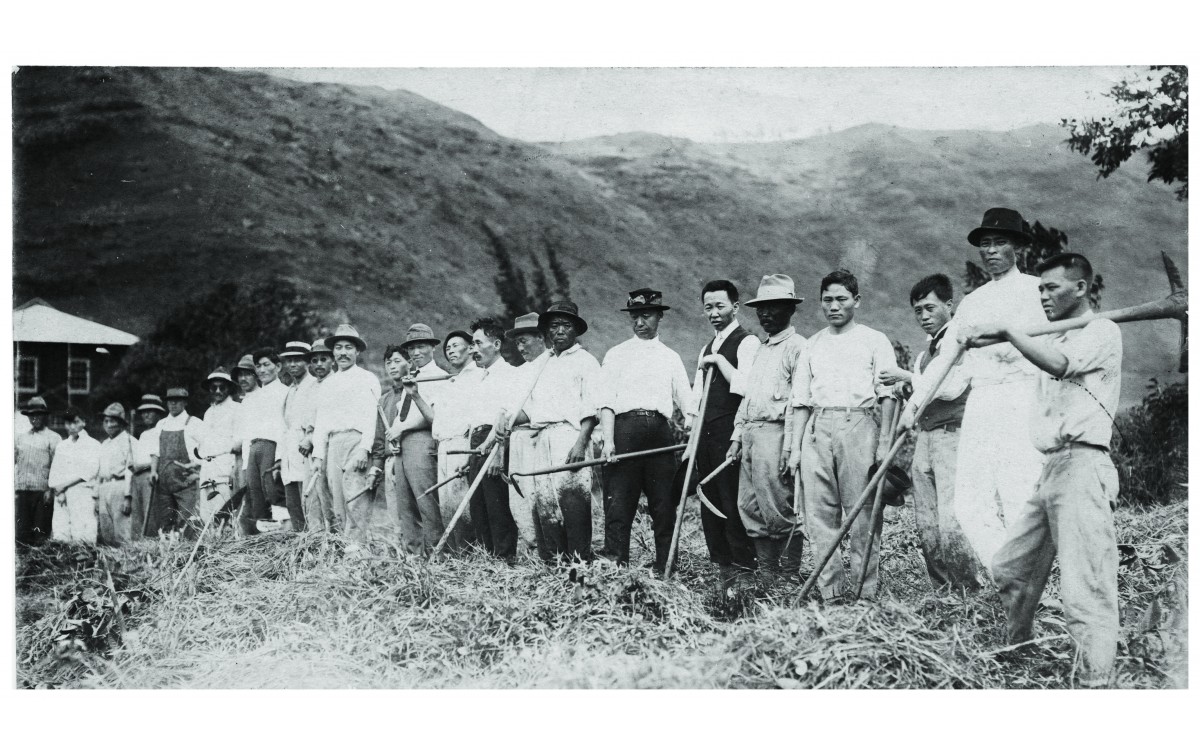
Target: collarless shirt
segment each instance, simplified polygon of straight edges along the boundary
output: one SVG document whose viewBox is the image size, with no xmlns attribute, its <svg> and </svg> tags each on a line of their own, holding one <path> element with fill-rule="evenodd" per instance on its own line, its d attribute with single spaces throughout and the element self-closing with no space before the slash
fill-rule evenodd
<svg viewBox="0 0 1200 750">
<path fill-rule="evenodd" d="M 306 458 L 299 452 L 299 446 L 305 435 L 305 412 L 308 410 L 316 379 L 307 373 L 304 378 L 288 387 L 284 400 L 282 409 L 283 435 L 281 461 L 281 482 L 286 483 L 304 482 L 306 476 L 307 468 Z"/>
<path fill-rule="evenodd" d="M 76 438 L 69 437 L 61 441 L 55 452 L 49 475 L 49 486 L 58 486 L 80 478 L 85 485 L 94 485 L 99 470 L 100 444 L 85 432 L 81 432 Z"/>
<path fill-rule="evenodd" d="M 251 442 L 257 438 L 275 442 L 277 446 L 276 458 L 281 456 L 278 447 L 282 442 L 284 428 L 283 423 L 283 405 L 289 388 L 276 378 L 268 384 L 260 387 L 246 396 L 241 405 L 243 456 L 248 456 Z"/>
<path fill-rule="evenodd" d="M 881 383 L 880 373 L 883 369 L 896 369 L 895 353 L 890 341 L 883 333 L 862 324 L 855 324 L 850 330 L 836 335 L 831 327 L 826 327 L 810 337 L 793 380 L 792 395 L 792 406 L 799 408 L 842 407 L 854 408 L 872 406 L 878 399 L 892 396 L 892 388 Z"/>
<path fill-rule="evenodd" d="M 1085 443 L 1107 448 L 1112 438 L 1112 419 L 1119 405 L 1123 343 L 1119 326 L 1113 321 L 1097 317 L 1089 310 L 1084 316 L 1092 320 L 1085 327 L 1048 336 L 1045 340 L 1067 358 L 1067 368 L 1060 379 L 1040 370 L 1033 416 L 1030 422 L 1031 439 L 1039 451 L 1048 452 L 1072 443 Z"/>
<path fill-rule="evenodd" d="M 517 369 L 499 356 L 489 367 L 479 369 L 481 373 L 468 398 L 468 420 L 470 429 L 485 426 L 494 426 L 502 414 L 507 415 L 510 409 L 514 407 L 514 391 L 519 388 Z"/>
<path fill-rule="evenodd" d="M 466 436 L 471 426 L 471 412 L 470 403 L 474 389 L 484 379 L 484 371 L 472 362 L 470 366 L 466 366 L 457 374 L 443 383 L 424 384 L 420 386 L 423 397 L 429 398 L 424 393 L 426 385 L 441 385 L 437 392 L 437 400 L 432 428 L 432 436 L 435 440 L 442 441 Z M 403 400 L 397 397 L 396 407 L 397 411 Z M 410 416 L 412 411 L 418 411 L 415 405 L 410 405 Z M 396 412 L 388 414 L 395 420 Z"/>
<path fill-rule="evenodd" d="M 161 427 L 158 424 L 142 431 L 136 441 L 134 449 L 134 460 L 135 468 L 139 469 L 150 466 L 153 457 L 159 453 Z"/>
<path fill-rule="evenodd" d="M 354 365 L 346 370 L 332 374 L 325 379 L 318 390 L 317 404 L 313 437 L 313 457 L 319 460 L 325 458 L 329 435 L 346 430 L 357 430 L 360 434 L 360 444 L 356 446 L 369 454 L 375 437 L 376 413 L 382 389 L 378 378 L 358 365 Z"/>
<path fill-rule="evenodd" d="M 190 458 L 194 458 L 195 454 L 204 436 L 205 428 L 203 421 L 199 418 L 190 416 L 184 409 L 178 416 L 168 416 L 159 421 L 157 428 L 160 434 L 164 432 L 183 431 L 184 435 L 185 448 Z M 152 455 L 157 456 L 159 452 L 159 445 L 155 443 Z"/>
<path fill-rule="evenodd" d="M 419 430 L 431 429 L 431 424 L 407 395 L 402 393 L 397 408 L 397 415 L 391 425 L 401 433 Z M 426 403 L 434 412 L 435 420 L 437 408 L 446 389 L 448 380 L 423 383 L 417 384 L 418 392 Z M 430 361 L 420 368 L 409 371 L 415 379 L 449 374 L 434 362 Z M 409 404 L 405 416 L 401 420 L 400 413 L 405 411 L 406 400 Z"/>
<path fill-rule="evenodd" d="M 98 480 L 102 482 L 118 479 L 123 481 L 125 495 L 130 493 L 130 481 L 132 474 L 129 470 L 133 462 L 134 439 L 126 430 L 119 435 L 114 438 L 107 438 L 100 444 L 99 457 Z"/>
<path fill-rule="evenodd" d="M 235 448 L 242 445 L 243 431 L 242 420 L 243 406 L 231 398 L 226 398 L 223 402 L 209 406 L 204 415 L 205 436 L 200 442 L 200 455 L 205 458 L 232 453 Z"/>
<path fill-rule="evenodd" d="M 565 422 L 579 429 L 583 420 L 596 417 L 602 381 L 601 367 L 595 357 L 577 343 L 561 353 L 555 354 L 553 349 L 548 349 L 546 363 L 523 410 L 532 424 L 547 424 Z"/>
<path fill-rule="evenodd" d="M 735 426 L 730 440 L 740 442 L 743 426 L 750 422 L 781 422 L 790 427 L 791 411 L 788 407 L 792 386 L 793 375 L 805 351 L 806 340 L 790 326 L 782 331 L 770 337 L 757 351 L 745 385 L 746 392 L 735 416 Z"/>
<path fill-rule="evenodd" d="M 610 409 L 616 414 L 637 410 L 656 411 L 670 421 L 676 408 L 688 415 L 691 389 L 681 357 L 656 337 L 646 340 L 635 337 L 615 345 L 605 354 L 602 367 L 603 385 L 599 406 Z"/>
<path fill-rule="evenodd" d="M 762 343 L 757 336 L 751 334 L 743 338 L 737 349 L 738 362 L 733 379 L 729 381 L 730 394 L 740 396 L 745 396 L 746 381 L 756 355 Z M 698 411 L 703 389 L 702 367 L 700 361 L 704 355 L 703 347 L 697 357 L 696 375 L 693 382 L 689 412 L 693 417 Z M 711 353 L 716 354 L 731 334 L 740 327 L 740 322 L 735 317 L 725 329 L 716 333 L 712 341 Z"/>
<path fill-rule="evenodd" d="M 946 335 L 957 339 L 958 331 L 967 325 L 988 324 L 1004 320 L 1008 325 L 1023 329 L 1046 323 L 1046 318 L 1040 303 L 1039 278 L 1018 272 L 1015 265 L 1012 270 L 1003 276 L 990 281 L 965 296 L 959 304 Z M 974 387 L 1036 377 L 1037 367 L 1023 357 L 1009 342 L 969 349 L 962 361 Z"/>
<path fill-rule="evenodd" d="M 45 491 L 48 487 L 48 478 L 56 448 L 62 440 L 61 436 L 48 428 L 44 427 L 36 432 L 30 430 L 20 431 L 15 434 L 15 489 L 19 491 Z"/>
</svg>

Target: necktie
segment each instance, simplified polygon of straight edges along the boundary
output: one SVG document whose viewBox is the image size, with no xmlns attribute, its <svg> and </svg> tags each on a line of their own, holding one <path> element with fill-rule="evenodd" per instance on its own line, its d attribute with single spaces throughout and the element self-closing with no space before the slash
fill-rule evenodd
<svg viewBox="0 0 1200 750">
<path fill-rule="evenodd" d="M 407 416 L 411 405 L 411 399 L 406 389 L 403 394 L 399 416 L 401 423 L 403 423 Z"/>
</svg>

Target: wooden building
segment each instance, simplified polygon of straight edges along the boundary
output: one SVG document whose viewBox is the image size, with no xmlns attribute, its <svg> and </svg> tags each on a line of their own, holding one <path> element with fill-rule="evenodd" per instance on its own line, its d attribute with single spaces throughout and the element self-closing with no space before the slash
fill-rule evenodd
<svg viewBox="0 0 1200 750">
<path fill-rule="evenodd" d="M 63 428 L 61 413 L 69 405 L 87 414 L 90 428 L 98 426 L 96 415 L 107 405 L 93 402 L 93 390 L 115 371 L 124 353 L 139 340 L 137 336 L 102 324 L 62 312 L 40 299 L 34 299 L 13 309 L 15 399 L 17 407 L 34 395 L 44 397 L 51 411 L 49 426 L 61 432 Z"/>
</svg>

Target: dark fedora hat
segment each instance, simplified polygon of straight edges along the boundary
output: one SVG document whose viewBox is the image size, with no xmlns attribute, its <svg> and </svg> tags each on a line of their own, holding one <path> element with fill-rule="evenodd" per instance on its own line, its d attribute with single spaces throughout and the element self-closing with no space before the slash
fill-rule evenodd
<svg viewBox="0 0 1200 750">
<path fill-rule="evenodd" d="M 547 330 L 550 317 L 554 315 L 560 315 L 571 319 L 577 328 L 576 335 L 583 335 L 588 329 L 587 323 L 578 313 L 578 306 L 571 302 L 558 302 L 550 305 L 545 312 L 540 314 L 538 320 L 538 329 L 544 332 Z"/>
<path fill-rule="evenodd" d="M 632 312 L 646 310 L 654 310 L 663 311 L 672 309 L 668 306 L 661 304 L 662 298 L 662 292 L 648 288 L 642 288 L 630 292 L 627 301 L 627 306 L 621 309 L 621 311 Z"/>
<path fill-rule="evenodd" d="M 1024 244 L 1030 244 L 1034 241 L 1032 235 L 1028 232 L 1026 223 L 1020 213 L 1011 209 L 999 207 L 995 207 L 986 210 L 980 226 L 972 230 L 968 235 L 968 242 L 972 245 L 978 247 L 982 236 L 989 233 L 997 233 L 1010 236 L 1020 241 Z"/>
<path fill-rule="evenodd" d="M 894 465 L 889 465 L 882 482 L 884 487 L 882 500 L 886 506 L 904 506 L 904 495 L 912 486 L 912 482 L 904 470 Z M 874 463 L 868 473 L 868 481 L 877 471 L 880 464 Z"/>
</svg>

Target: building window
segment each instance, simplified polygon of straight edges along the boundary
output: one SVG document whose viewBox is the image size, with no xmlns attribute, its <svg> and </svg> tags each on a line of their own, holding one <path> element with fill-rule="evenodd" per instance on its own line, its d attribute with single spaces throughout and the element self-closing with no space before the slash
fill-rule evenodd
<svg viewBox="0 0 1200 750">
<path fill-rule="evenodd" d="M 71 358 L 68 362 L 68 376 L 67 381 L 68 393 L 72 395 L 87 395 L 90 391 L 90 381 L 91 361 L 87 359 Z"/>
<path fill-rule="evenodd" d="M 18 355 L 16 359 L 17 389 L 19 393 L 38 393 L 38 359 L 34 356 Z"/>
</svg>

